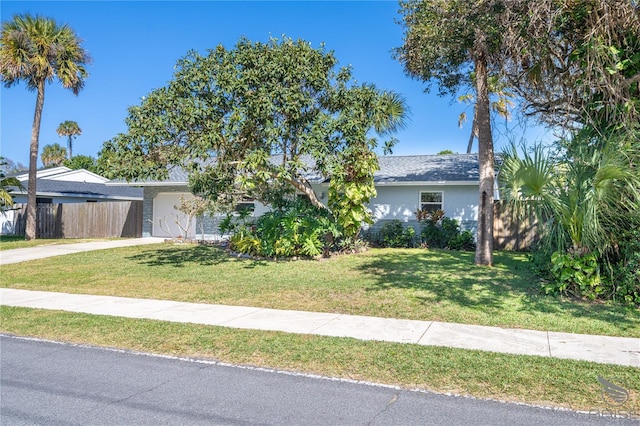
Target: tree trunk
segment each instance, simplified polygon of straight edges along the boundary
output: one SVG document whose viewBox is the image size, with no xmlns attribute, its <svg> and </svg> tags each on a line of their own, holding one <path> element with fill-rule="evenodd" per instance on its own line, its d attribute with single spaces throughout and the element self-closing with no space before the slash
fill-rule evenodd
<svg viewBox="0 0 640 426">
<path fill-rule="evenodd" d="M 68 149 L 68 159 L 71 160 L 72 156 L 72 135 L 69 135 L 68 138 L 68 143 L 67 141 Z"/>
<path fill-rule="evenodd" d="M 472 148 L 474 139 L 478 137 L 477 119 L 477 105 L 478 104 L 474 105 L 474 115 L 472 123 L 472 128 L 470 136 L 466 153 L 469 154 L 472 152 Z"/>
<path fill-rule="evenodd" d="M 30 154 L 28 180 L 27 197 L 27 216 L 25 234 L 25 240 L 31 240 L 36 238 L 36 231 L 37 227 L 36 216 L 37 188 L 36 184 L 37 168 L 37 159 L 39 147 L 39 136 L 42 112 L 44 102 L 45 80 L 38 82 L 37 93 L 37 97 L 32 128 L 30 147 Z"/>
<path fill-rule="evenodd" d="M 494 187 L 494 157 L 490 117 L 490 108 L 488 88 L 487 52 L 486 41 L 483 35 L 479 33 L 476 37 L 474 49 L 474 60 L 476 73 L 477 107 L 477 119 L 479 158 L 479 198 L 477 244 L 475 258 L 475 265 L 491 266 L 493 262 L 493 227 Z"/>
<path fill-rule="evenodd" d="M 310 201 L 312 205 L 321 209 L 328 210 L 328 207 L 321 202 L 318 198 L 313 189 L 309 185 L 299 181 L 293 178 L 287 180 L 294 188 L 305 194 Z"/>
</svg>

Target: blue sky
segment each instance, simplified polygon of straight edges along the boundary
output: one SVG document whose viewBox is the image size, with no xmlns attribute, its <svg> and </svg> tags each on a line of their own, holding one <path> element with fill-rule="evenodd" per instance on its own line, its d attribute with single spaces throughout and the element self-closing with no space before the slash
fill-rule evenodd
<svg viewBox="0 0 640 426">
<path fill-rule="evenodd" d="M 73 153 L 96 156 L 105 141 L 126 130 L 125 119 L 128 107 L 139 104 L 142 97 L 154 89 L 165 85 L 171 79 L 175 62 L 192 49 L 202 52 L 219 44 L 232 48 L 241 36 L 245 36 L 251 40 L 265 42 L 270 36 L 300 38 L 317 47 L 324 41 L 327 50 L 333 50 L 341 65 L 351 65 L 357 81 L 374 83 L 380 88 L 393 90 L 405 96 L 411 111 L 407 128 L 395 134 L 400 143 L 394 148 L 393 155 L 434 154 L 447 148 L 462 154 L 466 149 L 470 128 L 470 120 L 460 129 L 457 123 L 459 114 L 466 108 L 454 99 L 438 97 L 436 86 L 429 95 L 424 93 L 425 83 L 406 77 L 400 63 L 392 58 L 392 49 L 402 45 L 403 29 L 397 24 L 399 7 L 397 1 L 258 1 L 131 2 L 125 1 L 58 2 L 3 1 L 0 6 L 0 15 L 3 22 L 20 13 L 43 15 L 69 25 L 76 31 L 93 60 L 88 69 L 89 75 L 84 89 L 76 96 L 54 83 L 47 86 L 39 146 L 56 143 L 66 145 L 66 140 L 56 134 L 57 125 L 67 120 L 76 121 L 84 132 L 74 140 Z M 0 155 L 28 166 L 29 144 L 36 92 L 30 92 L 22 84 L 1 90 L 1 136 Z M 497 151 L 507 142 L 502 123 L 494 132 Z M 523 130 L 511 122 L 512 133 L 517 139 Z"/>
</svg>

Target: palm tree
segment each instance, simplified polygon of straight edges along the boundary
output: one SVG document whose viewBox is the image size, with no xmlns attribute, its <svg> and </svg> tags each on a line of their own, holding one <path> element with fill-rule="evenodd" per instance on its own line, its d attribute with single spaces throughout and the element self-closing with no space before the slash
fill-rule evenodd
<svg viewBox="0 0 640 426">
<path fill-rule="evenodd" d="M 55 143 L 56 144 L 46 145 L 42 148 L 41 159 L 44 167 L 57 167 L 62 166 L 66 158 L 66 149 L 59 144 Z"/>
<path fill-rule="evenodd" d="M 88 54 L 81 46 L 81 41 L 68 25 L 58 25 L 53 19 L 27 14 L 23 15 L 15 15 L 12 20 L 3 23 L 0 50 L 0 78 L 7 88 L 22 81 L 26 83 L 28 90 L 37 92 L 35 110 L 31 133 L 27 211 L 25 238 L 28 240 L 36 238 L 36 178 L 40 128 L 46 83 L 52 82 L 56 77 L 64 88 L 71 89 L 76 96 L 84 85 L 84 80 L 88 75 L 85 67 L 90 61 Z"/>
<path fill-rule="evenodd" d="M 490 98 L 494 98 L 490 104 L 491 110 L 498 115 L 508 121 L 511 117 L 509 109 L 515 106 L 511 99 L 516 95 L 507 88 L 505 83 L 500 80 L 498 76 L 493 75 L 488 77 L 487 82 Z M 463 102 L 468 104 L 473 103 L 473 110 L 474 112 L 471 131 L 466 152 L 471 154 L 474 139 L 478 138 L 477 106 L 473 93 L 467 93 L 458 97 L 458 101 Z M 467 120 L 467 114 L 463 111 L 460 115 L 458 121 L 459 128 Z M 472 73 L 472 81 L 475 81 L 475 73 Z"/>
<path fill-rule="evenodd" d="M 631 227 L 628 213 L 640 211 L 640 174 L 633 167 L 635 154 L 627 147 L 613 141 L 609 141 L 600 149 L 592 145 L 578 144 L 569 159 L 557 160 L 548 155 L 540 144 L 535 146 L 531 153 L 525 152 L 521 157 L 513 145 L 505 154 L 499 176 L 501 196 L 517 207 L 528 206 L 532 207 L 540 223 L 544 223 L 552 250 L 563 252 L 569 250 L 574 253 L 595 253 L 600 255 L 617 243 L 615 238 Z"/>
<path fill-rule="evenodd" d="M 67 120 L 60 124 L 56 131 L 59 136 L 67 136 L 67 147 L 68 159 L 71 159 L 73 157 L 72 152 L 72 139 L 77 136 L 81 135 L 82 131 L 77 122 Z"/>
</svg>

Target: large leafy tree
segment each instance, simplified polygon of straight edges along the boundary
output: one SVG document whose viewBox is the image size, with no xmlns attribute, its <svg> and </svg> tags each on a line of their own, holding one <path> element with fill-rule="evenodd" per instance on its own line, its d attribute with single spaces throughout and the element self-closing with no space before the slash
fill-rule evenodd
<svg viewBox="0 0 640 426">
<path fill-rule="evenodd" d="M 79 135 L 81 135 L 82 131 L 77 122 L 68 120 L 66 120 L 59 125 L 56 131 L 59 136 L 65 136 L 67 139 L 67 147 L 68 159 L 72 159 L 73 156 L 72 151 L 72 145 L 73 139 Z"/>
<path fill-rule="evenodd" d="M 62 166 L 65 160 L 67 153 L 66 149 L 58 144 L 57 143 L 53 144 L 45 145 L 42 150 L 41 156 L 41 160 L 44 167 L 57 167 Z"/>
<path fill-rule="evenodd" d="M 479 164 L 480 172 L 477 246 L 475 263 L 479 265 L 491 265 L 493 261 L 493 197 L 495 172 L 492 133 L 490 120 L 489 75 L 496 75 L 503 62 L 503 21 L 507 6 L 505 1 L 491 0 L 471 2 L 464 0 L 407 0 L 400 3 L 401 23 L 405 29 L 403 45 L 395 50 L 395 56 L 404 66 L 407 74 L 430 84 L 437 81 L 440 95 L 455 96 L 461 88 L 471 86 L 475 88 L 476 100 L 474 121 L 476 122 L 479 148 Z"/>
<path fill-rule="evenodd" d="M 511 59 L 504 66 L 510 85 L 518 96 L 522 98 L 526 113 L 535 116 L 545 123 L 567 129 L 580 129 L 590 127 L 601 133 L 619 130 L 637 124 L 640 119 L 640 2 L 627 0 L 541 0 L 534 2 L 513 1 L 522 5 L 508 9 L 510 42 L 504 46 L 505 52 Z"/>
<path fill-rule="evenodd" d="M 26 14 L 14 16 L 12 20 L 3 23 L 0 50 L 0 79 L 6 87 L 10 87 L 22 81 L 26 83 L 28 90 L 37 92 L 30 144 L 30 151 L 27 216 L 25 239 L 36 239 L 36 177 L 40 127 L 45 94 L 45 85 L 57 78 L 64 88 L 70 89 L 76 96 L 84 85 L 84 81 L 87 76 L 86 64 L 90 61 L 87 52 L 82 48 L 80 40 L 70 26 L 57 24 L 53 19 Z"/>
<path fill-rule="evenodd" d="M 383 91 L 370 84 L 354 84 L 349 68 L 336 69 L 337 59 L 322 47 L 315 49 L 303 40 L 271 39 L 266 43 L 252 42 L 243 37 L 232 50 L 219 46 L 203 55 L 193 51 L 178 62 L 174 77 L 168 86 L 154 91 L 137 106 L 130 108 L 127 119 L 128 131 L 105 143 L 99 157 L 99 166 L 111 177 L 134 179 L 166 177 L 170 166 L 179 165 L 190 171 L 190 184 L 193 192 L 221 203 L 232 204 L 247 196 L 277 207 L 296 193 L 304 194 L 315 206 L 324 208 L 308 179 L 313 172 L 330 179 L 330 204 L 354 237 L 368 215 L 363 206 L 374 194 L 372 176 L 378 166 L 374 151 L 379 144 L 375 134 L 385 135 L 403 125 L 406 112 L 404 100 L 398 94 Z M 349 212 L 357 210 L 348 221 L 343 209 L 349 203 Z"/>
<path fill-rule="evenodd" d="M 94 173 L 101 174 L 100 170 L 98 169 L 96 160 L 94 157 L 85 155 L 77 155 L 69 159 L 64 160 L 63 165 L 72 169 L 84 169 L 90 171 Z"/>
</svg>

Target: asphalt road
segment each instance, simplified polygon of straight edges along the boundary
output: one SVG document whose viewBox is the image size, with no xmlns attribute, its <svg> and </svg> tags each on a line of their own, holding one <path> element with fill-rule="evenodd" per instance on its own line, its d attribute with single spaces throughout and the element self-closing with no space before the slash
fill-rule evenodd
<svg viewBox="0 0 640 426">
<path fill-rule="evenodd" d="M 632 424 L 626 420 L 468 398 L 409 391 L 389 387 L 301 375 L 254 368 L 226 365 L 203 360 L 189 360 L 5 336 L 0 336 L 0 424 L 5 425 L 164 425 L 190 425 L 195 424 L 218 425 L 528 425 L 589 425 Z"/>
</svg>

